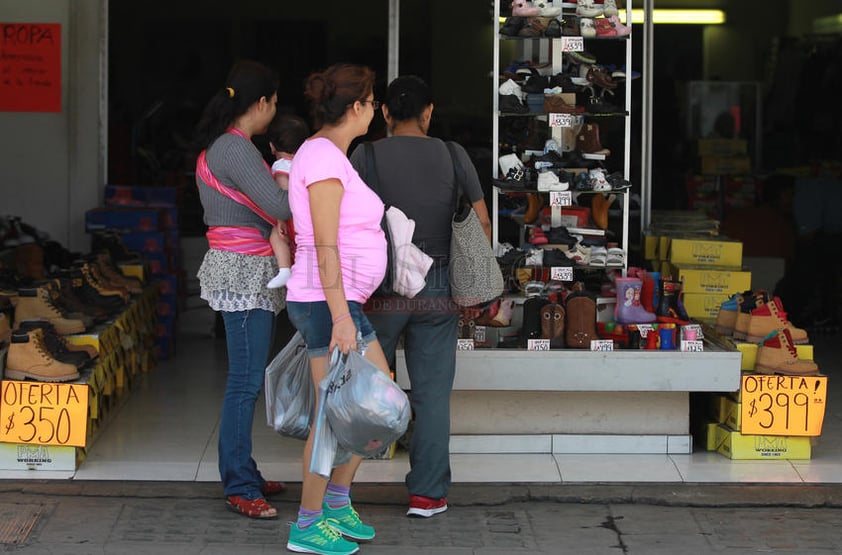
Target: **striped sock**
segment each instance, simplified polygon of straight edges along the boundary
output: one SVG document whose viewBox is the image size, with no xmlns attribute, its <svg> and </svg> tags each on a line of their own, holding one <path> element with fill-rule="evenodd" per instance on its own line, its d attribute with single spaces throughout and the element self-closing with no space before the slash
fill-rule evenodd
<svg viewBox="0 0 842 555">
<path fill-rule="evenodd" d="M 351 488 L 342 486 L 329 482 L 324 498 L 325 503 L 332 509 L 336 509 L 348 506 L 351 502 L 349 494 Z"/>
<path fill-rule="evenodd" d="M 300 506 L 298 514 L 297 525 L 299 529 L 304 529 L 308 527 L 321 519 L 323 514 L 322 510 L 314 511 L 307 510 Z"/>
</svg>

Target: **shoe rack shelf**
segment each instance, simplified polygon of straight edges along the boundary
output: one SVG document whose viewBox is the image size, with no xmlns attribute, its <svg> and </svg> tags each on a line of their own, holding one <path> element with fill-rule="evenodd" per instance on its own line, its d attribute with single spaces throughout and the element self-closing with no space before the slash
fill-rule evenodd
<svg viewBox="0 0 842 555">
<path fill-rule="evenodd" d="M 500 33 L 501 25 L 500 20 L 502 0 L 494 0 L 494 20 L 493 77 L 492 81 L 493 93 L 493 160 L 492 175 L 495 180 L 501 177 L 498 163 L 500 139 L 500 122 L 509 118 L 526 118 L 536 120 L 548 126 L 553 115 L 544 111 L 521 113 L 500 111 L 497 76 L 501 75 L 502 58 L 514 47 L 516 59 L 536 61 L 551 68 L 552 76 L 562 72 L 564 63 L 564 51 L 576 47 L 579 38 L 586 51 L 589 44 L 602 44 L 615 43 L 622 46 L 624 67 L 632 68 L 631 35 L 614 37 L 513 37 Z M 624 119 L 623 132 L 623 152 L 612 152 L 612 159 L 622 156 L 622 175 L 629 180 L 630 170 L 631 120 L 631 86 L 624 86 L 623 110 L 604 113 L 584 113 L 572 114 L 578 122 L 603 121 L 620 118 Z M 499 198 L 502 193 L 534 193 L 538 191 L 527 189 L 513 189 L 494 187 L 492 198 L 492 239 L 495 249 L 500 241 L 499 232 Z M 613 191 L 622 205 L 620 211 L 622 235 L 617 242 L 627 255 L 629 247 L 628 233 L 629 225 L 629 190 Z M 550 137 L 563 147 L 565 140 L 562 126 L 550 126 Z M 561 207 L 552 207 L 553 226 L 559 225 Z M 631 22 L 631 7 L 627 11 L 627 20 Z M 574 191 L 574 195 L 582 193 L 594 193 L 590 191 Z M 570 8 L 564 7 L 565 15 L 572 13 Z M 505 45 L 505 55 L 500 45 Z M 549 191 L 538 193 L 548 195 Z M 574 190 L 571 182 L 570 191 Z M 563 4 L 557 0 L 556 5 Z"/>
<path fill-rule="evenodd" d="M 451 403 L 451 451 L 463 453 L 692 453 L 692 438 L 689 433 L 690 392 L 735 391 L 739 389 L 741 354 L 723 346 L 706 344 L 704 353 L 669 351 L 620 350 L 608 352 L 573 349 L 534 351 L 521 348 L 478 348 L 456 352 L 456 372 Z M 520 114 L 499 112 L 498 81 L 503 57 L 549 63 L 553 76 L 563 70 L 563 40 L 558 38 L 511 38 L 500 35 L 501 0 L 495 0 L 493 80 L 493 178 L 499 178 L 501 122 L 512 122 L 514 118 L 531 118 L 548 127 L 548 134 L 564 148 L 563 127 L 549 127 L 552 115 L 540 111 Z M 576 115 L 586 121 L 606 122 L 609 117 L 615 133 L 621 133 L 618 119 L 622 119 L 623 148 L 613 150 L 608 163 L 628 180 L 630 173 L 631 117 L 631 87 L 626 86 L 622 112 Z M 631 194 L 628 189 L 614 191 L 623 206 L 613 212 L 614 222 L 622 218 L 621 234 L 615 239 L 627 254 Z M 507 193 L 536 193 L 530 189 L 495 187 L 491 207 L 494 247 L 500 242 L 500 199 Z M 604 46 L 612 51 L 624 49 L 624 59 L 609 60 L 631 69 L 631 39 L 588 38 L 583 41 L 586 50 L 592 41 L 604 44 L 614 40 L 618 46 Z M 397 351 L 396 378 L 402 388 L 410 388 L 403 351 Z M 517 301 L 511 325 L 515 329 L 522 312 Z M 580 267 L 588 272 L 614 270 L 619 268 Z M 595 193 L 575 191 L 571 184 L 571 193 L 581 196 Z M 505 328 L 492 328 L 502 335 Z M 525 227 L 520 220 L 521 239 Z M 632 11 L 626 7 L 628 20 Z M 555 218 L 561 214 L 553 208 Z"/>
</svg>

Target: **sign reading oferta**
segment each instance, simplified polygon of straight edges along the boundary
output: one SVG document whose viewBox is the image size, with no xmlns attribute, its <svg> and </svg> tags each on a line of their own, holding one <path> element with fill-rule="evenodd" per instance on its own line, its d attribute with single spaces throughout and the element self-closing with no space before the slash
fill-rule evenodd
<svg viewBox="0 0 842 555">
<path fill-rule="evenodd" d="M 23 444 L 60 445 L 84 447 L 86 438 L 88 399 L 88 386 L 83 384 L 60 384 L 39 382 L 3 380 L 0 384 L 0 442 Z"/>
<path fill-rule="evenodd" d="M 745 435 L 820 436 L 825 413 L 827 392 L 827 376 L 795 376 L 747 374 L 742 376 L 741 394 L 741 433 Z"/>
</svg>

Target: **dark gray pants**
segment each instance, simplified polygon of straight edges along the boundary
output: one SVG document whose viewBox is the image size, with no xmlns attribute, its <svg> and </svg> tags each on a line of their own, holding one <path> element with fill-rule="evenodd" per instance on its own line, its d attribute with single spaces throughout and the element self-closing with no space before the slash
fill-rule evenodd
<svg viewBox="0 0 842 555">
<path fill-rule="evenodd" d="M 404 350 L 411 387 L 410 397 L 416 425 L 410 443 L 410 471 L 405 478 L 409 493 L 436 499 L 446 496 L 451 482 L 449 451 L 450 419 L 450 398 L 454 377 L 458 313 L 450 298 L 447 264 L 435 264 L 427 275 L 427 287 L 413 299 L 400 298 L 371 298 L 366 314 L 374 328 L 391 368 L 395 369 L 395 353 L 400 335 L 404 337 Z"/>
</svg>

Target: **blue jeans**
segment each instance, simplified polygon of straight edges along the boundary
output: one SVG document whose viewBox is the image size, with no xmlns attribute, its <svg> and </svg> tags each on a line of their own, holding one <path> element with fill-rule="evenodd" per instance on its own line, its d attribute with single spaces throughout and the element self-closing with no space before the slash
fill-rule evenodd
<svg viewBox="0 0 842 555">
<path fill-rule="evenodd" d="M 220 476 L 224 487 L 225 496 L 237 495 L 249 499 L 263 498 L 261 491 L 264 481 L 252 456 L 252 430 L 256 401 L 264 383 L 264 375 L 272 341 L 274 314 L 267 310 L 253 309 L 253 310 L 222 313 L 225 324 L 229 365 L 228 375 L 219 430 L 218 455 Z"/>
<path fill-rule="evenodd" d="M 411 386 L 410 398 L 415 420 L 415 426 L 409 449 L 411 470 L 405 478 L 409 494 L 437 499 L 446 496 L 451 482 L 451 472 L 449 454 L 450 420 L 450 399 L 455 374 L 458 310 L 451 300 L 447 263 L 436 263 L 427 274 L 427 286 L 414 299 L 376 297 L 369 300 L 366 314 L 374 328 L 391 368 L 395 368 L 396 348 L 399 337 L 403 335 L 407 369 Z"/>
<path fill-rule="evenodd" d="M 314 358 L 328 355 L 333 326 L 331 314 L 326 301 L 303 302 L 287 301 L 287 313 L 290 321 L 301 334 L 306 343 L 309 357 Z M 377 338 L 373 328 L 366 317 L 360 303 L 353 301 L 348 301 L 349 312 L 352 320 L 365 343 L 370 343 Z"/>
</svg>

